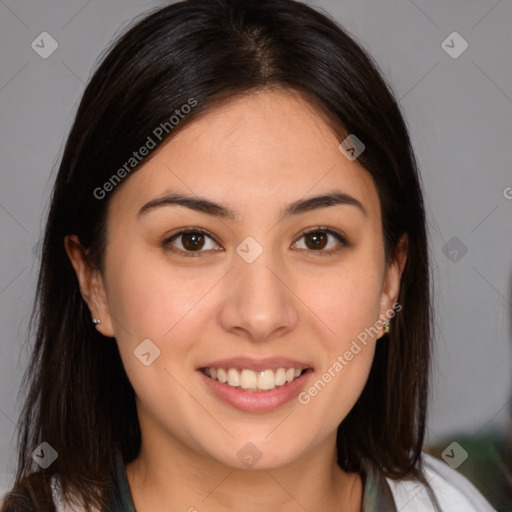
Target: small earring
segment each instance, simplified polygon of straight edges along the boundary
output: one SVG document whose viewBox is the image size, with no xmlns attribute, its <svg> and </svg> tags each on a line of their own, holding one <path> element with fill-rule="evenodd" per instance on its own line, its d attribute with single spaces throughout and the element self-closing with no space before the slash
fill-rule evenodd
<svg viewBox="0 0 512 512">
<path fill-rule="evenodd" d="M 101 323 L 99 319 L 93 318 L 92 322 L 95 326 Z"/>
<path fill-rule="evenodd" d="M 384 321 L 383 324 L 384 330 L 384 334 L 387 334 L 389 331 L 390 324 L 389 321 Z"/>
</svg>

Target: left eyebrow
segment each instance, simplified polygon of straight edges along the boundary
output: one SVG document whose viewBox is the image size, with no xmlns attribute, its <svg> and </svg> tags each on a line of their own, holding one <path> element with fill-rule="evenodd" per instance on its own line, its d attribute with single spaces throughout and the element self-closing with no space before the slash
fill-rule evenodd
<svg viewBox="0 0 512 512">
<path fill-rule="evenodd" d="M 199 212 L 233 221 L 240 221 L 240 215 L 236 210 L 214 202 L 203 197 L 172 193 L 163 197 L 154 199 L 144 204 L 137 214 L 138 218 L 157 208 L 161 207 L 177 205 L 186 207 Z M 348 194 L 339 190 L 335 190 L 328 193 L 295 201 L 286 206 L 285 210 L 281 210 L 280 220 L 286 219 L 292 216 L 301 214 L 323 208 L 339 205 L 346 205 L 354 207 L 366 217 L 368 216 L 367 210 L 359 200 Z"/>
</svg>

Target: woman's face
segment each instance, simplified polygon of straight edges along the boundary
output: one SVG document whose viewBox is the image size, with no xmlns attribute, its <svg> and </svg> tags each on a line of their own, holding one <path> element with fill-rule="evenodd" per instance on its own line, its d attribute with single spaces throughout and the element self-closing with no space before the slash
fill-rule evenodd
<svg viewBox="0 0 512 512">
<path fill-rule="evenodd" d="M 306 102 L 290 92 L 266 91 L 229 102 L 187 126 L 119 186 L 109 203 L 105 267 L 100 286 L 88 300 L 93 316 L 102 320 L 98 328 L 106 336 L 115 336 L 126 370 L 135 392 L 144 445 L 160 450 L 179 448 L 233 467 L 271 468 L 286 465 L 326 443 L 334 443 L 336 429 L 360 396 L 370 371 L 376 342 L 383 332 L 381 323 L 395 303 L 404 259 L 386 271 L 379 198 L 370 174 L 340 151 L 338 139 Z M 333 194 L 350 196 L 349 201 L 310 199 Z M 172 194 L 189 198 L 189 205 L 172 203 Z"/>
</svg>

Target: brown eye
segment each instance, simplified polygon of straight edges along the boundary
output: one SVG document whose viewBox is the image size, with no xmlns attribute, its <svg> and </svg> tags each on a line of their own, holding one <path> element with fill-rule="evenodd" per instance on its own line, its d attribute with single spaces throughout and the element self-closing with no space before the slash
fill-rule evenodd
<svg viewBox="0 0 512 512">
<path fill-rule="evenodd" d="M 182 245 L 187 250 L 194 250 L 201 249 L 204 245 L 204 235 L 200 233 L 193 232 L 189 233 L 185 233 L 181 235 Z"/>
<path fill-rule="evenodd" d="M 208 250 L 214 250 L 218 247 L 212 238 L 205 231 L 198 229 L 190 229 L 181 231 L 162 242 L 163 247 L 173 252 L 181 253 L 185 256 L 200 256 L 202 252 L 206 252 Z M 210 242 L 210 246 L 208 248 L 208 242 Z"/>
<path fill-rule="evenodd" d="M 167 250 L 187 256 L 201 256 L 201 253 L 207 252 L 213 250 L 217 251 L 219 247 L 210 235 L 205 231 L 197 228 L 180 231 L 162 242 L 162 246 Z M 344 236 L 330 229 L 324 228 L 315 228 L 303 234 L 299 240 L 305 239 L 305 247 L 298 247 L 311 253 L 326 254 L 326 255 L 338 252 L 341 249 L 350 245 Z M 300 244 L 298 240 L 294 245 Z"/>
<path fill-rule="evenodd" d="M 310 252 L 317 252 L 320 254 L 329 254 L 337 252 L 342 248 L 349 245 L 346 238 L 340 234 L 332 230 L 325 228 L 320 228 L 318 227 L 303 234 L 299 240 L 304 239 L 305 241 L 305 247 L 298 247 L 303 248 Z M 329 239 L 333 239 L 339 243 L 333 243 Z M 296 245 L 300 242 L 298 241 L 293 245 Z"/>
<path fill-rule="evenodd" d="M 314 250 L 323 249 L 327 245 L 328 237 L 324 232 L 312 232 L 305 235 L 306 244 L 308 248 Z"/>
</svg>

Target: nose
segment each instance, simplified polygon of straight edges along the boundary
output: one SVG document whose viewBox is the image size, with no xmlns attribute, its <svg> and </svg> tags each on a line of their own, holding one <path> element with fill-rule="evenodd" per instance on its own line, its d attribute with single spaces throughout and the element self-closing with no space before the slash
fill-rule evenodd
<svg viewBox="0 0 512 512">
<path fill-rule="evenodd" d="M 259 256 L 252 262 L 236 255 L 234 262 L 234 267 L 227 276 L 225 298 L 220 311 L 220 321 L 224 330 L 247 338 L 254 342 L 260 342 L 281 337 L 295 328 L 299 317 L 298 310 L 299 299 L 293 293 L 294 286 L 292 274 L 287 271 L 279 258 L 270 250 L 263 250 Z"/>
</svg>

